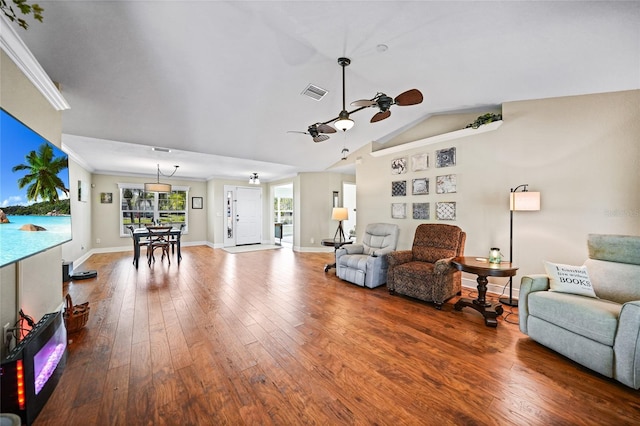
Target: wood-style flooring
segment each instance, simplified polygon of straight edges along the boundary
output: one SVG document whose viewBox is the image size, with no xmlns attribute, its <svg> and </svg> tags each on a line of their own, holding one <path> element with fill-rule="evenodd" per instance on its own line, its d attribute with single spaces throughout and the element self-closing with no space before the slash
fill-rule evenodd
<svg viewBox="0 0 640 426">
<path fill-rule="evenodd" d="M 183 260 L 133 267 L 131 252 L 92 255 L 79 270 L 97 269 L 97 279 L 76 281 L 65 286 L 76 304 L 89 300 L 92 312 L 84 330 L 70 335 L 68 364 L 60 383 L 34 424 L 39 425 L 514 425 L 640 425 L 640 392 L 601 376 L 530 340 L 502 317 L 497 328 L 486 327 L 480 315 L 471 309 L 453 311 L 454 298 L 438 312 L 433 305 L 389 294 L 384 286 L 374 289 L 362 288 L 337 279 L 333 270 L 326 274 L 322 267 L 333 259 L 330 253 L 297 253 L 284 249 L 234 254 L 204 246 L 182 248 Z M 517 314 L 506 319 L 517 323 Z"/>
</svg>

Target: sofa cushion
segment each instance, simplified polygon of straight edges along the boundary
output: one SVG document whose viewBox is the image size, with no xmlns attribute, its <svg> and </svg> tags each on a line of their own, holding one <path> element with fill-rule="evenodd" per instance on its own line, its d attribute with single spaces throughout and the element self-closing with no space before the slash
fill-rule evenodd
<svg viewBox="0 0 640 426">
<path fill-rule="evenodd" d="M 640 300 L 640 265 L 621 263 L 591 259 L 587 259 L 585 263 L 595 291 L 598 297 L 619 303 Z"/>
<path fill-rule="evenodd" d="M 592 284 L 585 266 L 575 266 L 553 263 L 545 261 L 544 266 L 549 278 L 550 291 L 574 294 L 591 297 L 596 297 Z"/>
<path fill-rule="evenodd" d="M 363 254 L 347 254 L 349 255 L 344 255 L 340 257 L 338 261 L 341 266 L 355 269 L 363 271 L 366 271 L 367 260 L 369 257 L 369 255 Z"/>
<path fill-rule="evenodd" d="M 529 314 L 572 332 L 609 346 L 613 346 L 618 323 L 618 319 L 622 305 L 605 300 L 570 294 L 546 291 L 530 293 L 528 299 Z"/>
<path fill-rule="evenodd" d="M 588 246 L 589 258 L 607 261 L 630 264 L 640 265 L 640 236 L 600 234 L 588 234 Z"/>
</svg>

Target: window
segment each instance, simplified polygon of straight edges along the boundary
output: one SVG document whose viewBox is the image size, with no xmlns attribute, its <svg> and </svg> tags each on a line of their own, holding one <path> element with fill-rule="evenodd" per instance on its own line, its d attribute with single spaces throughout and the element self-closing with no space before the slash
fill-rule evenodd
<svg viewBox="0 0 640 426">
<path fill-rule="evenodd" d="M 286 224 L 290 224 L 293 223 L 293 198 L 285 198 L 276 197 L 274 200 L 274 216 L 275 222 Z"/>
<path fill-rule="evenodd" d="M 153 224 L 170 225 L 177 227 L 185 225 L 184 232 L 188 232 L 188 217 L 187 204 L 189 187 L 172 186 L 173 191 L 169 193 L 145 192 L 143 184 L 119 184 L 120 196 L 120 236 L 129 236 L 127 226 L 133 225 L 134 229 Z"/>
</svg>

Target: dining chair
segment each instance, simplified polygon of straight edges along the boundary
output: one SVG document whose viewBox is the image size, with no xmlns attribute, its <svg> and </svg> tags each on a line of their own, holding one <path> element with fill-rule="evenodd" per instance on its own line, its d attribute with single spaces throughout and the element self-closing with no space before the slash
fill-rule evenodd
<svg viewBox="0 0 640 426">
<path fill-rule="evenodd" d="M 147 228 L 149 235 L 149 243 L 147 253 L 149 267 L 153 261 L 155 264 L 155 258 L 154 253 L 156 249 L 160 249 L 162 251 L 161 262 L 167 255 L 168 262 L 170 265 L 170 258 L 169 249 L 171 245 L 169 232 L 172 228 L 172 226 L 152 226 Z"/>
<path fill-rule="evenodd" d="M 131 225 L 127 225 L 126 227 L 129 231 L 132 238 L 133 243 L 134 255 L 132 263 L 135 265 L 136 263 L 136 258 L 135 253 L 136 247 L 136 241 L 134 235 L 135 228 Z M 147 255 L 148 257 L 149 241 L 148 237 L 144 237 L 146 238 L 140 238 L 139 243 L 138 241 L 139 249 L 139 250 L 143 247 L 147 248 Z M 140 250 L 139 253 L 140 255 Z"/>
<path fill-rule="evenodd" d="M 171 253 L 173 254 L 175 251 L 175 247 L 179 240 L 185 227 L 185 223 L 182 223 L 179 228 L 180 232 L 180 236 L 175 234 L 171 235 L 170 234 L 169 241 L 171 245 Z"/>
</svg>

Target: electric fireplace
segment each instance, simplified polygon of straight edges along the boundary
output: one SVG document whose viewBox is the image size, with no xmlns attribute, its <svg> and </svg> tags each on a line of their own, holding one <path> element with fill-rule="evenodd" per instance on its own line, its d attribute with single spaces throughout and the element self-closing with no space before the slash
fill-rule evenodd
<svg viewBox="0 0 640 426">
<path fill-rule="evenodd" d="M 66 363 L 67 350 L 67 335 L 61 312 L 56 312 L 45 315 L 7 356 L 1 363 L 0 367 L 1 393 L 0 404 L 0 412 L 15 413 L 21 417 L 23 424 L 30 425 L 41 411 L 60 379 Z"/>
</svg>

